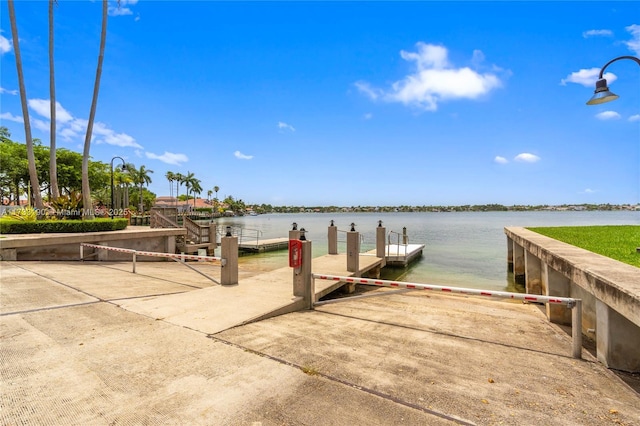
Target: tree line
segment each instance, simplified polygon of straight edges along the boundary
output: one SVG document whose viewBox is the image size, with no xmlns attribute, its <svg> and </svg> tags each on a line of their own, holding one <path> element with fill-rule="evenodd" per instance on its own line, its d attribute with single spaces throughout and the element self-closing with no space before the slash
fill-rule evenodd
<svg viewBox="0 0 640 426">
<path fill-rule="evenodd" d="M 57 148 L 52 157 L 50 147 L 44 146 L 38 138 L 33 140 L 33 151 L 38 187 L 34 187 L 29 173 L 27 145 L 11 140 L 9 130 L 2 125 L 0 133 L 0 197 L 4 204 L 20 205 L 23 194 L 28 194 L 30 204 L 39 208 L 35 201 L 36 194 L 41 195 L 41 199 L 51 202 L 74 197 L 82 192 L 82 170 L 83 154 L 64 148 Z M 113 208 L 132 208 L 141 212 L 149 210 L 154 203 L 156 196 L 146 188 L 152 182 L 151 175 L 153 171 L 142 165 L 138 167 L 132 163 L 122 164 L 113 170 L 114 190 L 116 205 L 111 206 L 111 164 L 89 159 L 87 167 L 89 183 L 93 189 L 91 206 L 95 203 Z M 50 174 L 51 157 L 55 158 L 56 173 Z"/>
</svg>

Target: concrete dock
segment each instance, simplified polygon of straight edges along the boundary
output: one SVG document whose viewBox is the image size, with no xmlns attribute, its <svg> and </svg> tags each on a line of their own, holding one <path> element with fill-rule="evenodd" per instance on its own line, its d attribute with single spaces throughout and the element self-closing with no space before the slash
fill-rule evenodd
<svg viewBox="0 0 640 426">
<path fill-rule="evenodd" d="M 223 287 L 175 262 L 140 263 L 132 275 L 130 262 L 24 262 L 0 261 L 0 338 L 1 424 L 77 425 L 139 424 L 240 425 L 418 425 L 460 424 L 639 425 L 640 395 L 585 350 L 581 361 L 570 356 L 571 340 L 566 328 L 548 322 L 541 306 L 418 292 L 386 294 L 388 288 L 368 291 L 379 296 L 336 303 L 255 322 L 249 321 L 292 301 L 292 269 L 282 267 L 273 271 L 253 270 L 247 262 L 239 272 L 239 285 Z M 346 276 L 344 256 L 331 256 L 318 272 Z M 193 261 L 192 266 L 215 278 L 219 267 Z M 360 266 L 376 257 L 362 256 Z"/>
<path fill-rule="evenodd" d="M 261 253 L 271 251 L 283 250 L 288 248 L 289 238 L 283 237 L 282 238 L 262 239 L 246 239 L 239 241 L 238 247 L 241 252 L 257 253 Z"/>
</svg>

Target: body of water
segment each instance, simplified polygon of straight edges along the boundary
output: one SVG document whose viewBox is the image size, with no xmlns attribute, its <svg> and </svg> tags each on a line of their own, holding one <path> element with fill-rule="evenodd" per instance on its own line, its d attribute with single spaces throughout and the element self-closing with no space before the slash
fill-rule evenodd
<svg viewBox="0 0 640 426">
<path fill-rule="evenodd" d="M 534 211 L 530 212 L 367 213 L 325 213 L 271 214 L 255 216 L 220 218 L 216 220 L 219 226 L 232 226 L 244 229 L 245 238 L 255 237 L 258 231 L 261 239 L 286 237 L 294 222 L 298 224 L 298 229 L 305 228 L 307 239 L 312 241 L 313 257 L 327 254 L 327 229 L 332 219 L 339 230 L 339 253 L 345 253 L 345 232 L 350 230 L 350 224 L 355 223 L 356 229 L 362 236 L 361 252 L 375 249 L 375 229 L 381 219 L 388 234 L 391 230 L 400 234 L 406 226 L 410 244 L 425 244 L 423 257 L 405 268 L 385 268 L 382 278 L 409 282 L 426 283 L 497 290 L 524 291 L 522 287 L 514 284 L 512 275 L 507 272 L 507 242 L 503 227 L 614 225 L 640 225 L 640 211 Z M 287 252 L 283 251 L 240 257 L 240 267 L 248 261 L 266 271 L 288 265 Z"/>
</svg>

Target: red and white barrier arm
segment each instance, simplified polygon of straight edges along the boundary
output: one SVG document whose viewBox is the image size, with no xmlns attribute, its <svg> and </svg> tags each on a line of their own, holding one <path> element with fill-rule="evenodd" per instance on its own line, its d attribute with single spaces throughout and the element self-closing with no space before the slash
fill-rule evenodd
<svg viewBox="0 0 640 426">
<path fill-rule="evenodd" d="M 529 294 L 498 291 L 484 290 L 455 287 L 450 287 L 427 284 L 400 282 L 375 279 L 337 276 L 332 275 L 312 274 L 314 279 L 341 281 L 351 283 L 389 287 L 411 289 L 439 291 L 449 293 L 483 296 L 507 299 L 521 300 L 531 302 L 558 304 L 567 305 L 570 309 L 575 305 L 576 299 L 563 297 L 557 297 Z"/>
<path fill-rule="evenodd" d="M 81 246 L 94 248 L 126 253 L 136 254 L 136 256 L 141 256 L 158 257 L 185 260 L 219 261 L 224 267 L 226 260 L 219 257 L 209 256 L 188 255 L 167 253 L 143 251 L 139 251 L 131 249 L 119 248 L 85 243 L 81 243 Z"/>
</svg>

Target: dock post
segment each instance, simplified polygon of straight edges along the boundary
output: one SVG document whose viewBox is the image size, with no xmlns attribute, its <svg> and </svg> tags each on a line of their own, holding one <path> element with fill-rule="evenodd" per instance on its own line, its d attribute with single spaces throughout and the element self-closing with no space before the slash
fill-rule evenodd
<svg viewBox="0 0 640 426">
<path fill-rule="evenodd" d="M 353 222 L 351 225 L 351 230 L 347 234 L 347 271 L 356 273 L 356 276 L 358 276 L 359 268 L 359 258 L 360 246 L 359 233 L 355 229 L 355 225 Z"/>
<path fill-rule="evenodd" d="M 382 258 L 382 262 L 380 266 L 383 267 L 386 265 L 386 258 L 385 253 L 386 243 L 385 239 L 386 235 L 386 228 L 382 226 L 382 220 L 378 220 L 378 226 L 376 229 L 376 257 Z"/>
<path fill-rule="evenodd" d="M 334 220 L 330 220 L 330 225 L 328 228 L 328 254 L 332 254 L 333 255 L 338 254 L 337 235 L 337 228 L 334 224 Z"/>
<path fill-rule="evenodd" d="M 231 226 L 226 226 L 226 235 L 221 238 L 221 257 L 227 261 L 221 268 L 221 285 L 234 285 L 238 284 L 238 238 L 231 235 Z"/>
<path fill-rule="evenodd" d="M 407 245 L 408 243 L 408 238 L 407 231 L 406 227 L 403 227 L 402 242 L 403 245 Z"/>
<path fill-rule="evenodd" d="M 302 263 L 300 267 L 293 269 L 293 290 L 294 296 L 303 297 L 305 309 L 313 309 L 315 301 L 315 293 L 314 282 L 312 276 L 312 245 L 311 241 L 307 241 L 304 235 L 304 227 L 299 231 L 300 235 L 299 239 L 302 243 Z"/>
<path fill-rule="evenodd" d="M 300 230 L 298 230 L 297 225 L 298 224 L 294 222 L 292 225 L 292 229 L 289 232 L 289 240 L 296 240 L 300 239 Z"/>
</svg>

